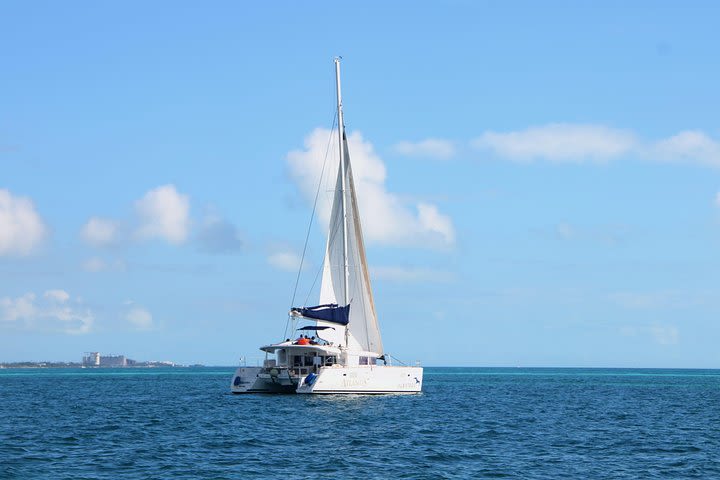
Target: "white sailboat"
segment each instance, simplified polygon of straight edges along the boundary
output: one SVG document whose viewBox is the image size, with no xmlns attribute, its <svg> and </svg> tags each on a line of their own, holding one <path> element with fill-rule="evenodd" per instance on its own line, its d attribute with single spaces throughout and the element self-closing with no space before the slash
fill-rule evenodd
<svg viewBox="0 0 720 480">
<path fill-rule="evenodd" d="M 237 368 L 231 383 L 231 392 L 236 393 L 372 394 L 421 392 L 424 369 L 417 366 L 393 366 L 384 351 L 372 293 L 346 135 L 344 127 L 340 78 L 340 58 L 335 58 L 339 151 L 340 160 L 330 220 L 318 306 L 292 308 L 290 314 L 295 319 L 310 323 L 301 327 L 299 338 L 268 345 L 259 348 L 267 354 L 263 366 L 249 367 L 245 366 Z"/>
</svg>

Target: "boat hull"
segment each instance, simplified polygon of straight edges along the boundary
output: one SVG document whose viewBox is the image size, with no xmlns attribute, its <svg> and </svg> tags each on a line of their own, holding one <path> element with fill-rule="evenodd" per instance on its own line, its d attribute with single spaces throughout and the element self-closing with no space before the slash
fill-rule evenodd
<svg viewBox="0 0 720 480">
<path fill-rule="evenodd" d="M 422 367 L 390 366 L 366 366 L 352 367 L 334 366 L 320 369 L 315 378 L 306 377 L 297 389 L 297 393 L 308 394 L 383 394 L 406 393 L 418 393 L 422 391 L 423 371 Z"/>
<path fill-rule="evenodd" d="M 310 394 L 379 394 L 420 393 L 422 389 L 423 367 L 389 366 L 334 366 L 319 368 L 316 372 L 300 377 L 290 377 L 285 370 L 271 377 L 260 367 L 241 367 L 236 370 L 231 386 L 232 393 L 287 393 Z"/>
<path fill-rule="evenodd" d="M 261 372 L 265 369 L 261 367 L 239 367 L 233 376 L 231 384 L 231 392 L 235 394 L 260 393 L 294 393 L 297 387 L 296 383 L 288 381 L 289 377 L 285 378 L 277 378 Z"/>
</svg>

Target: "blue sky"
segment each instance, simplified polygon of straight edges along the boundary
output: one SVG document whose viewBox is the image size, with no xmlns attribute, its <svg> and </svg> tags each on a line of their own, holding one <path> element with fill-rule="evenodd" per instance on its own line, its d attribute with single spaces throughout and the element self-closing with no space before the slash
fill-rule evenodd
<svg viewBox="0 0 720 480">
<path fill-rule="evenodd" d="M 10 2 L 0 8 L 0 360 L 79 360 L 83 351 L 122 353 L 136 359 L 231 365 L 242 355 L 259 358 L 258 346 L 282 338 L 308 219 L 334 109 L 333 56 L 342 54 L 345 110 L 380 324 L 386 349 L 396 357 L 429 365 L 720 367 L 720 255 L 720 111 L 717 20 L 720 10 L 715 2 L 385 2 L 255 5 L 226 2 L 195 4 L 188 2 Z M 321 219 L 313 229 L 297 302 L 314 302 L 318 293 L 310 288 L 325 246 Z"/>
</svg>

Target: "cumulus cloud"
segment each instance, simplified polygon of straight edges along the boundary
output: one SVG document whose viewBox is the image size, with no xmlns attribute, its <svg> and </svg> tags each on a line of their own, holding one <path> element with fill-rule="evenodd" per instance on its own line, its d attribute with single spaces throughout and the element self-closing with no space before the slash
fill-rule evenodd
<svg viewBox="0 0 720 480">
<path fill-rule="evenodd" d="M 142 307 L 138 306 L 133 306 L 128 311 L 125 316 L 126 320 L 138 330 L 149 330 L 153 328 L 153 318 L 150 312 L 146 309 Z"/>
<path fill-rule="evenodd" d="M 418 142 L 402 141 L 394 146 L 394 150 L 402 155 L 411 156 L 433 158 L 442 160 L 446 160 L 455 155 L 456 151 L 455 146 L 452 142 L 445 140 L 433 138 L 429 138 Z"/>
<path fill-rule="evenodd" d="M 526 162 L 541 160 L 559 163 L 605 162 L 631 154 L 638 158 L 653 162 L 686 163 L 720 168 L 720 142 L 701 131 L 682 131 L 667 138 L 656 140 L 641 140 L 635 132 L 599 125 L 556 123 L 539 126 L 533 126 L 523 130 L 506 132 L 486 131 L 470 143 L 477 149 L 492 152 L 497 156 L 515 161 Z"/>
<path fill-rule="evenodd" d="M 659 160 L 673 162 L 695 163 L 713 167 L 720 167 L 720 143 L 701 131 L 683 131 L 668 138 L 659 141 L 648 149 L 648 153 Z"/>
<path fill-rule="evenodd" d="M 55 332 L 59 331 L 68 334 L 84 334 L 91 331 L 94 321 L 94 316 L 91 310 L 82 306 L 79 300 L 73 303 L 69 294 L 65 290 L 56 289 L 45 291 L 41 299 L 31 292 L 15 298 L 8 297 L 0 298 L 0 318 L 5 324 L 30 330 Z"/>
<path fill-rule="evenodd" d="M 236 226 L 228 221 L 214 215 L 210 215 L 205 220 L 200 228 L 196 238 L 198 248 L 203 252 L 216 254 L 235 253 L 241 251 L 244 245 L 241 235 Z"/>
<path fill-rule="evenodd" d="M 113 245 L 118 241 L 119 223 L 113 220 L 96 217 L 91 217 L 81 229 L 81 238 L 88 244 L 95 247 L 103 247 Z"/>
<path fill-rule="evenodd" d="M 441 213 L 435 205 L 424 203 L 408 204 L 398 195 L 388 191 L 385 183 L 387 174 L 385 165 L 370 143 L 363 138 L 360 132 L 355 131 L 348 138 L 352 166 L 362 220 L 363 231 L 368 242 L 399 245 L 438 246 L 446 246 L 454 243 L 455 235 L 453 224 L 449 216 Z M 329 140 L 330 130 L 318 128 L 305 138 L 305 150 L 298 150 L 289 152 L 287 159 L 291 174 L 301 190 L 310 201 L 314 199 Z M 325 182 L 321 191 L 326 193 L 325 197 L 317 202 L 320 215 L 326 225 L 329 219 L 332 200 L 332 192 L 337 175 L 337 161 L 331 160 L 338 157 L 336 153 L 329 157 L 324 176 Z M 334 145 L 337 153 L 337 138 L 335 133 L 335 140 L 330 140 L 330 146 Z"/>
<path fill-rule="evenodd" d="M 436 234 L 447 244 L 452 244 L 455 240 L 455 232 L 452 222 L 448 216 L 441 214 L 435 205 L 424 203 L 417 203 L 418 219 L 421 227 L 421 231 Z"/>
<path fill-rule="evenodd" d="M 270 254 L 267 259 L 268 263 L 272 266 L 280 270 L 293 272 L 297 272 L 300 266 L 301 258 L 298 254 L 288 251 L 281 251 Z"/>
<path fill-rule="evenodd" d="M 5 297 L 0 299 L 0 313 L 1 311 L 0 319 L 6 322 L 15 322 L 22 319 L 34 317 L 37 310 L 35 304 L 36 295 L 33 293 L 26 293 L 26 294 L 16 298 Z"/>
<path fill-rule="evenodd" d="M 557 162 L 580 162 L 586 160 L 604 161 L 627 153 L 637 147 L 638 141 L 632 132 L 596 125 L 559 123 L 531 127 L 521 131 L 507 132 L 487 131 L 471 142 L 476 149 L 489 150 L 499 156 L 519 161 L 529 161 L 540 159 Z"/>
<path fill-rule="evenodd" d="M 139 238 L 160 238 L 174 244 L 181 244 L 187 239 L 190 223 L 189 211 L 190 205 L 188 196 L 178 192 L 174 185 L 163 185 L 149 191 L 139 200 L 135 202 L 135 209 L 139 219 L 140 225 L 136 232 Z"/>
<path fill-rule="evenodd" d="M 33 203 L 29 198 L 14 196 L 7 189 L 0 189 L 0 256 L 7 255 L 18 255 L 22 256 L 29 255 L 41 244 L 47 233 L 47 228 L 37 212 Z"/>
</svg>

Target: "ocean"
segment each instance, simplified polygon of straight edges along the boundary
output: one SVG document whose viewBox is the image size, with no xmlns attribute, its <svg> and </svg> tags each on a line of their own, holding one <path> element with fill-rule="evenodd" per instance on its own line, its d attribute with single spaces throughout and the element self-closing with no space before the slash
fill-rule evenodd
<svg viewBox="0 0 720 480">
<path fill-rule="evenodd" d="M 359 396 L 230 395 L 229 384 L 234 368 L 166 368 L 162 369 L 0 369 L 0 479 L 118 479 L 379 478 L 435 479 L 440 478 L 720 478 L 720 370 L 426 368 L 422 395 Z"/>
</svg>

